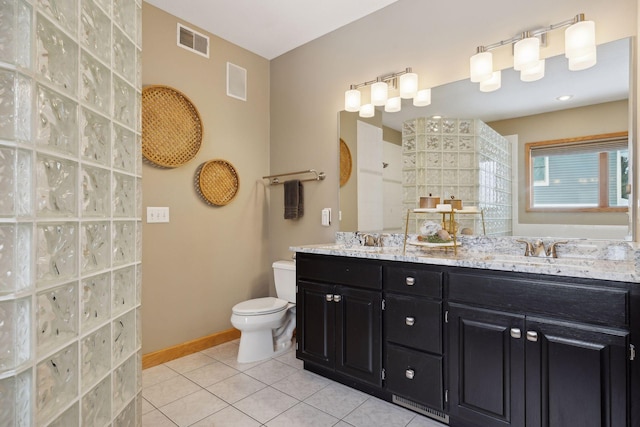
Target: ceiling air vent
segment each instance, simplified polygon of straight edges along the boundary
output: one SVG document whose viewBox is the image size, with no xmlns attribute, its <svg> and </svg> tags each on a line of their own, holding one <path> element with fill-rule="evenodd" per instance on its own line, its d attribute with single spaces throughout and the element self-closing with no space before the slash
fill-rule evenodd
<svg viewBox="0 0 640 427">
<path fill-rule="evenodd" d="M 179 23 L 177 25 L 177 44 L 181 47 L 205 57 L 209 59 L 209 37 L 193 30 Z"/>
</svg>

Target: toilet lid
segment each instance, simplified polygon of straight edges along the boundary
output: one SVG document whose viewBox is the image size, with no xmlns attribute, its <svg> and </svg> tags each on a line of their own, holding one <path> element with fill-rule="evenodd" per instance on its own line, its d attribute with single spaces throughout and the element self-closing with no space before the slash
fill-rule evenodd
<svg viewBox="0 0 640 427">
<path fill-rule="evenodd" d="M 232 308 L 232 312 L 236 314 L 245 316 L 249 315 L 268 314 L 275 313 L 286 309 L 288 302 L 282 299 L 271 297 L 265 297 L 263 298 L 258 298 L 245 301 L 237 304 Z"/>
</svg>

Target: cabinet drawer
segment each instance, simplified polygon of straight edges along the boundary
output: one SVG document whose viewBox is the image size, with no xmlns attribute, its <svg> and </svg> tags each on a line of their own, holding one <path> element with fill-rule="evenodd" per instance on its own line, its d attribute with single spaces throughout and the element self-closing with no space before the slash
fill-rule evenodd
<svg viewBox="0 0 640 427">
<path fill-rule="evenodd" d="M 537 279 L 506 277 L 493 274 L 479 274 L 449 273 L 449 300 L 499 308 L 508 308 L 511 312 L 547 314 L 557 318 L 562 318 L 584 322 L 606 324 L 610 326 L 624 326 L 628 324 L 628 291 L 623 289 L 593 286 L 576 279 L 573 283 L 558 282 Z"/>
<path fill-rule="evenodd" d="M 385 290 L 391 290 L 420 296 L 424 296 L 436 298 L 442 298 L 442 281 L 443 273 L 439 271 L 431 271 L 423 267 L 413 266 L 409 264 L 406 266 L 385 266 L 384 273 L 384 284 Z"/>
<path fill-rule="evenodd" d="M 300 253 L 298 252 L 296 262 L 297 279 L 305 279 L 323 282 L 333 284 L 341 284 L 351 286 L 378 290 L 382 288 L 382 267 L 379 262 L 346 257 L 330 256 Z"/>
<path fill-rule="evenodd" d="M 395 343 L 421 350 L 436 353 L 442 353 L 442 302 L 407 296 L 385 294 L 384 326 L 386 333 L 386 340 Z"/>
<path fill-rule="evenodd" d="M 442 356 L 436 356 L 388 344 L 387 348 L 385 369 L 386 377 L 385 387 L 389 391 L 400 396 L 435 409 L 443 409 L 443 361 Z"/>
</svg>

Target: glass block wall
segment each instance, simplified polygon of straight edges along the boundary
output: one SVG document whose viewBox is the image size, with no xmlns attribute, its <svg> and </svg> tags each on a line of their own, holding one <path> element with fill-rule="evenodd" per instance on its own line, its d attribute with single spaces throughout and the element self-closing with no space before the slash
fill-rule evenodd
<svg viewBox="0 0 640 427">
<path fill-rule="evenodd" d="M 0 0 L 0 426 L 133 426 L 141 424 L 141 315 L 141 156 L 140 152 L 141 26 L 141 0 Z"/>
<path fill-rule="evenodd" d="M 419 206 L 419 198 L 430 194 L 443 200 L 452 196 L 463 201 L 463 206 L 477 206 L 484 210 L 486 234 L 495 236 L 512 234 L 511 146 L 510 142 L 480 120 L 453 119 L 437 119 L 421 117 L 404 122 L 402 135 L 403 153 L 403 195 L 404 213 Z M 480 215 L 458 215 L 456 219 L 460 229 L 468 227 L 476 234 L 483 234 L 483 227 Z M 424 220 L 441 220 L 441 215 L 437 214 L 430 215 L 410 213 L 409 232 L 414 234 Z"/>
</svg>

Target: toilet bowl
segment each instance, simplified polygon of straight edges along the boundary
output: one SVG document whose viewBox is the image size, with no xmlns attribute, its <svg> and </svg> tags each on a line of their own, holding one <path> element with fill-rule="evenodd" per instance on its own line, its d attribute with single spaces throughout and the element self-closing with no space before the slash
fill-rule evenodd
<svg viewBox="0 0 640 427">
<path fill-rule="evenodd" d="M 263 360 L 277 355 L 290 348 L 295 327 L 295 263 L 291 261 L 277 261 L 273 263 L 274 277 L 278 298 L 270 297 L 256 298 L 238 303 L 232 309 L 231 322 L 234 327 L 241 331 L 240 345 L 237 359 L 239 363 L 248 363 Z"/>
</svg>

